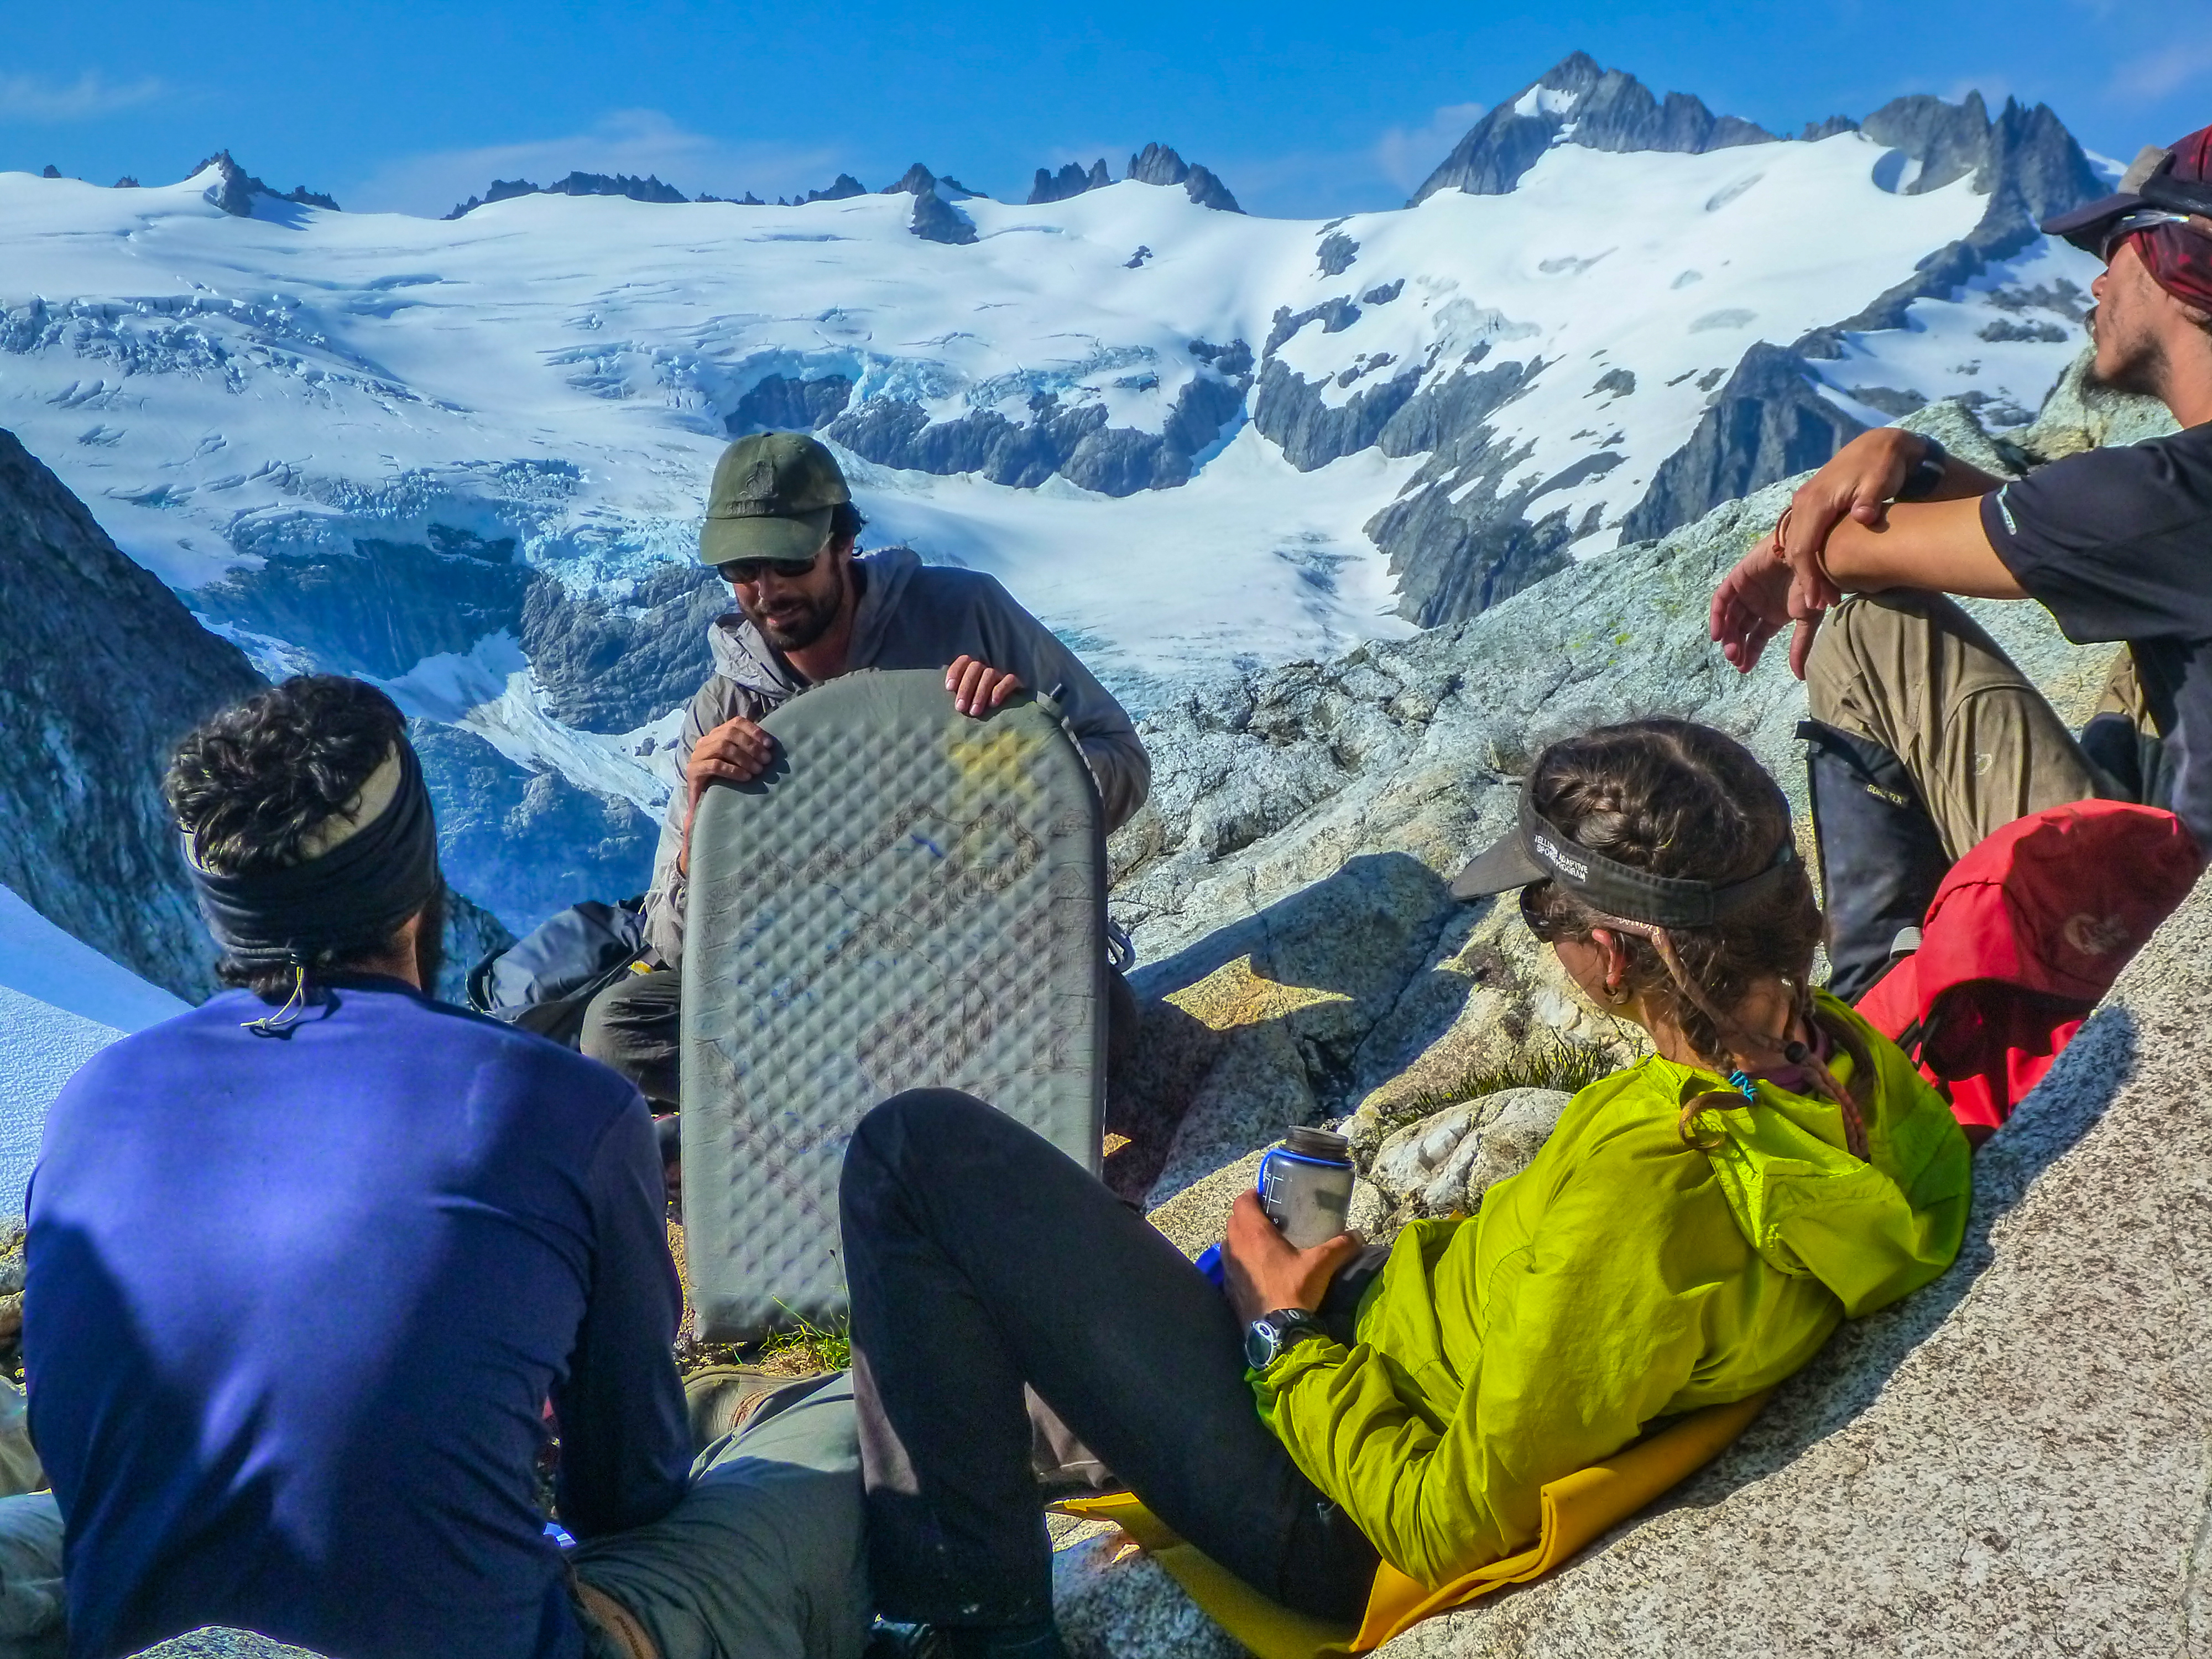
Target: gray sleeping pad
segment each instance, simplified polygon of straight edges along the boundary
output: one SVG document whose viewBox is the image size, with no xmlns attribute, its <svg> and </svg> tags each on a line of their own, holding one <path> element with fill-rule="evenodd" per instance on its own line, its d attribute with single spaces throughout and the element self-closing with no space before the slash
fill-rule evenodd
<svg viewBox="0 0 2212 1659">
<path fill-rule="evenodd" d="M 750 785 L 712 787 L 701 801 L 692 830 L 682 1001 L 682 1161 L 687 1266 L 701 1335 L 709 1340 L 748 1340 L 792 1318 L 834 1319 L 847 1307 L 836 1207 L 839 1171 L 850 1133 L 870 1108 L 900 1090 L 939 1085 L 967 1091 L 1029 1126 L 1095 1171 L 1101 1158 L 1105 1059 L 1104 851 L 1095 787 L 1054 707 L 1027 694 L 980 720 L 955 713 L 940 671 L 856 672 L 796 697 L 762 721 L 779 748 L 770 771 Z"/>
</svg>

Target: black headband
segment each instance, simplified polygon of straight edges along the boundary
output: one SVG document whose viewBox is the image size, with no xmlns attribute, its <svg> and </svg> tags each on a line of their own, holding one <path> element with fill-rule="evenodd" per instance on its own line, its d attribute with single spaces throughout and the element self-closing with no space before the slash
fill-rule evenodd
<svg viewBox="0 0 2212 1659">
<path fill-rule="evenodd" d="M 1767 868 L 1744 880 L 1726 884 L 1662 876 L 1618 862 L 1583 846 L 1535 811 L 1531 787 L 1524 785 L 1519 796 L 1516 828 L 1474 859 L 1449 885 L 1455 897 L 1473 900 L 1553 879 L 1592 908 L 1620 919 L 1666 928 L 1711 926 L 1741 908 L 1764 899 L 1787 878 L 1796 864 L 1795 850 L 1786 833 Z"/>
<path fill-rule="evenodd" d="M 1767 868 L 1743 880 L 1725 884 L 1661 876 L 1615 861 L 1583 846 L 1535 811 L 1532 791 L 1524 787 L 1519 805 L 1519 831 L 1522 846 L 1551 878 L 1593 908 L 1626 919 L 1662 927 L 1711 926 L 1739 908 L 1765 898 L 1788 874 L 1796 861 L 1794 848 L 1786 833 Z"/>
<path fill-rule="evenodd" d="M 319 952 L 388 939 L 434 896 L 441 884 L 434 812 L 418 759 L 404 738 L 397 745 L 402 775 L 396 792 L 380 815 L 325 854 L 276 870 L 227 874 L 209 870 L 197 859 L 190 834 L 184 837 L 186 865 L 202 915 L 224 954 L 244 968 L 307 964 Z"/>
</svg>

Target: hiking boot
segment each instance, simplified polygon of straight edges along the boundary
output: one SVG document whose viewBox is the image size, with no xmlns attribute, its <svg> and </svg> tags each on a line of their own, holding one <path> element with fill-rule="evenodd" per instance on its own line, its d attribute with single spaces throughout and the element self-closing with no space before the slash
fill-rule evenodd
<svg viewBox="0 0 2212 1659">
<path fill-rule="evenodd" d="M 1810 720 L 1799 722 L 1796 735 L 1808 744 L 1807 763 L 1820 873 L 1832 994 L 1853 1003 L 1887 972 L 1894 961 L 1917 948 L 1925 913 L 1950 863 L 1933 821 L 1904 763 L 1876 741 Z"/>
</svg>

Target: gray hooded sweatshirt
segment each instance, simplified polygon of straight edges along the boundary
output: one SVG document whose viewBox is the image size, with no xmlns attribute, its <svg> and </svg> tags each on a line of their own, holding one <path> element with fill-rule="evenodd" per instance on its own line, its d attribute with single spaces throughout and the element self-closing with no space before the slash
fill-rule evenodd
<svg viewBox="0 0 2212 1659">
<path fill-rule="evenodd" d="M 963 653 L 1016 675 L 1025 688 L 1050 696 L 1062 710 L 1099 790 L 1107 830 L 1116 829 L 1140 807 L 1149 789 L 1150 762 L 1128 715 L 1074 655 L 988 574 L 927 565 L 909 548 L 896 547 L 866 555 L 855 562 L 864 583 L 854 617 L 848 670 L 945 669 Z M 681 963 L 687 882 L 677 867 L 688 802 L 684 780 L 694 747 L 706 732 L 735 717 L 757 720 L 811 686 L 740 613 L 720 617 L 708 631 L 715 671 L 692 699 L 686 714 L 678 759 L 677 784 L 662 824 L 647 911 L 647 940 L 672 967 Z"/>
</svg>

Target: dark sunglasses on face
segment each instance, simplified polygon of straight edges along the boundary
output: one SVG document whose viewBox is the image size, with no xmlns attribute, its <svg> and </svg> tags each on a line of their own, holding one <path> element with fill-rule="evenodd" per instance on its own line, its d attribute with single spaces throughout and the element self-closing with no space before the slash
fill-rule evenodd
<svg viewBox="0 0 2212 1659">
<path fill-rule="evenodd" d="M 2119 244 L 2129 237 L 2163 224 L 2185 224 L 2189 222 L 2188 216 L 2155 209 L 2147 209 L 2129 213 L 2118 221 L 2106 234 L 2100 246 L 2099 258 L 2108 264 Z"/>
<path fill-rule="evenodd" d="M 725 580 L 735 585 L 749 585 L 758 582 L 763 575 L 770 572 L 785 580 L 794 580 L 805 576 L 814 569 L 819 557 L 818 554 L 802 559 L 746 558 L 732 561 L 717 567 Z"/>
</svg>

